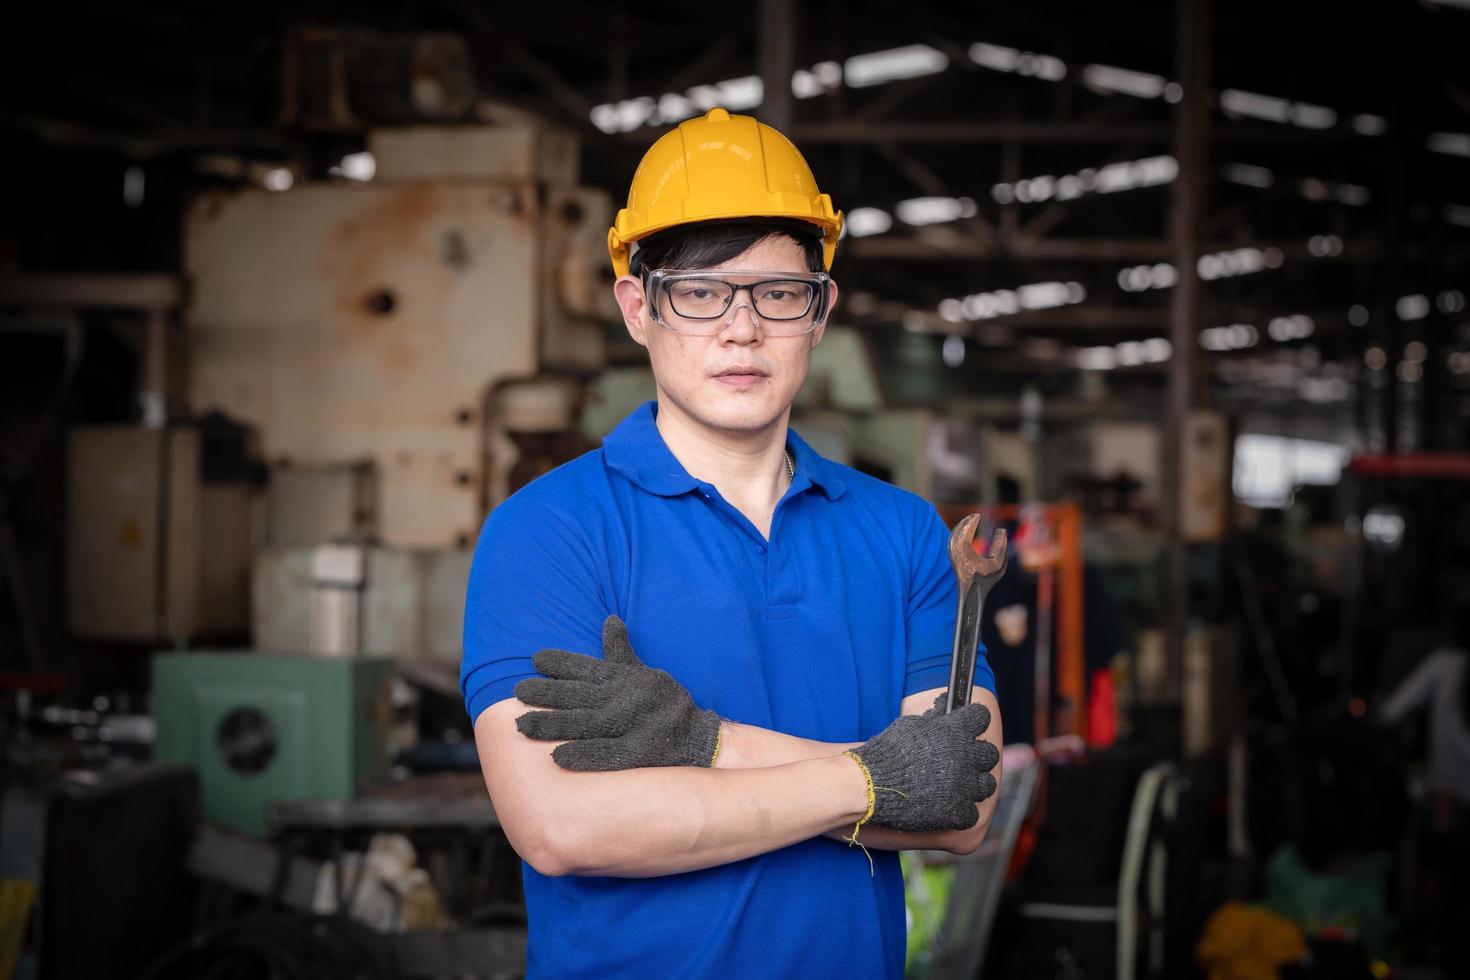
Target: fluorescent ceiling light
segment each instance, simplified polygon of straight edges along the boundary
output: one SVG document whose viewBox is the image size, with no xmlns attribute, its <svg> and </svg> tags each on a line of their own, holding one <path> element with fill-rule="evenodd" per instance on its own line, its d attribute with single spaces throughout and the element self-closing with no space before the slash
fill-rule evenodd
<svg viewBox="0 0 1470 980">
<path fill-rule="evenodd" d="M 1160 98 L 1164 95 L 1167 80 L 1161 76 L 1107 65 L 1091 64 L 1084 68 L 1082 74 L 1083 83 L 1094 90 L 1110 93 L 1118 93 L 1144 99 Z"/>
<path fill-rule="evenodd" d="M 1309 337 L 1313 334 L 1315 327 L 1313 320 L 1308 316 L 1300 314 L 1276 317 L 1271 320 L 1268 326 L 1268 333 L 1271 338 L 1279 342 L 1285 342 Z"/>
<path fill-rule="evenodd" d="M 1470 134 L 1442 132 L 1431 134 L 1426 145 L 1431 151 L 1443 154 L 1466 157 L 1470 157 Z"/>
<path fill-rule="evenodd" d="M 796 71 L 792 79 L 792 92 L 798 98 L 809 98 L 822 95 L 842 85 L 842 66 L 832 60 L 813 65 L 809 70 L 805 69 Z"/>
<path fill-rule="evenodd" d="M 859 207 L 848 211 L 845 217 L 844 227 L 848 233 L 855 237 L 862 237 L 886 232 L 892 227 L 893 219 L 888 213 L 880 209 L 868 207 Z"/>
<path fill-rule="evenodd" d="M 1038 310 L 1056 308 L 1083 302 L 1086 298 L 1086 289 L 1078 282 L 1040 282 L 1021 286 L 1015 289 L 1001 289 L 942 301 L 937 308 L 941 318 L 951 322 L 976 321 L 1014 314 L 1024 310 Z"/>
<path fill-rule="evenodd" d="M 1387 130 L 1387 120 L 1381 116 L 1370 114 L 1357 114 L 1352 117 L 1352 126 L 1355 131 L 1363 135 L 1373 136 L 1382 135 Z"/>
<path fill-rule="evenodd" d="M 342 158 L 339 165 L 342 175 L 352 180 L 364 182 L 372 180 L 376 171 L 376 163 L 375 158 L 371 152 L 364 151 L 356 153 L 348 154 Z"/>
<path fill-rule="evenodd" d="M 1064 78 L 1067 70 L 1064 62 L 1054 57 L 1008 47 L 976 42 L 970 46 L 969 53 L 970 59 L 976 64 L 993 70 L 1051 81 L 1058 81 Z"/>
<path fill-rule="evenodd" d="M 867 87 L 897 80 L 919 77 L 946 71 L 949 60 L 944 53 L 927 45 L 917 44 L 849 57 L 844 65 L 844 76 L 848 86 L 854 88 Z"/>
<path fill-rule="evenodd" d="M 269 169 L 262 177 L 262 184 L 267 190 L 276 191 L 284 191 L 290 189 L 294 182 L 294 177 L 290 169 L 282 167 Z"/>
<path fill-rule="evenodd" d="M 1117 353 L 1113 347 L 1101 346 L 1099 347 L 1083 348 L 1076 353 L 1076 362 L 1078 367 L 1089 370 L 1111 370 L 1118 366 Z"/>
<path fill-rule="evenodd" d="M 976 42 L 969 48 L 969 57 L 977 64 L 998 71 L 1014 73 L 1017 69 L 1021 53 L 1018 49 Z"/>
<path fill-rule="evenodd" d="M 1399 319 L 1406 321 L 1422 319 L 1427 316 L 1430 310 L 1430 304 L 1428 298 L 1420 293 L 1402 297 L 1397 301 L 1395 309 Z"/>
<path fill-rule="evenodd" d="M 917 226 L 952 221 L 964 217 L 972 217 L 976 212 L 975 202 L 969 198 L 933 197 L 920 197 L 899 202 L 895 208 L 898 218 L 907 224 Z"/>
<path fill-rule="evenodd" d="M 1228 113 L 1284 123 L 1290 122 L 1291 106 L 1289 101 L 1283 99 L 1231 89 L 1227 89 L 1221 92 L 1219 99 L 1222 108 Z"/>
<path fill-rule="evenodd" d="M 1227 163 L 1222 166 L 1222 175 L 1225 180 L 1233 183 L 1265 189 L 1274 185 L 1274 174 L 1267 168 L 1241 163 Z"/>
<path fill-rule="evenodd" d="M 1247 324 L 1233 324 L 1226 326 L 1212 327 L 1200 332 L 1200 344 L 1204 349 L 1212 351 L 1227 351 L 1243 349 L 1253 346 L 1258 342 L 1259 333 L 1254 326 Z"/>
<path fill-rule="evenodd" d="M 1297 102 L 1292 106 L 1291 115 L 1291 121 L 1295 124 L 1304 128 L 1321 129 L 1330 128 L 1336 124 L 1337 118 L 1336 112 L 1330 108 Z"/>
</svg>

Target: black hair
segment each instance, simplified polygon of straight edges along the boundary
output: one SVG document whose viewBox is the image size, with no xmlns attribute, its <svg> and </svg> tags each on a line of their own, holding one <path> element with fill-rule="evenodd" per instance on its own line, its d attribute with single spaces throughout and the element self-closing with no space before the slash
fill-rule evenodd
<svg viewBox="0 0 1470 980">
<path fill-rule="evenodd" d="M 661 268 L 675 270 L 708 268 L 733 259 L 758 243 L 774 236 L 786 236 L 802 248 L 809 272 L 821 272 L 823 264 L 822 234 L 816 226 L 799 220 L 775 218 L 756 218 L 701 222 L 676 226 L 650 235 L 639 241 L 630 262 L 630 273 L 641 277 L 645 271 Z"/>
</svg>

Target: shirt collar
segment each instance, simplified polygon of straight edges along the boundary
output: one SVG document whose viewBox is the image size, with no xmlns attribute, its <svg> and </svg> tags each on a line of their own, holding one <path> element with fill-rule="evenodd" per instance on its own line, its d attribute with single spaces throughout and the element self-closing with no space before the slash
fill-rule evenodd
<svg viewBox="0 0 1470 980">
<path fill-rule="evenodd" d="M 650 400 L 636 409 L 602 440 L 606 464 L 649 492 L 662 496 L 674 496 L 698 489 L 700 485 L 669 450 L 655 424 L 656 402 Z M 816 486 L 830 499 L 835 499 L 846 490 L 835 465 L 822 457 L 792 430 L 788 429 L 788 445 L 796 469 L 796 484 L 793 489 L 799 492 L 804 482 Z"/>
</svg>

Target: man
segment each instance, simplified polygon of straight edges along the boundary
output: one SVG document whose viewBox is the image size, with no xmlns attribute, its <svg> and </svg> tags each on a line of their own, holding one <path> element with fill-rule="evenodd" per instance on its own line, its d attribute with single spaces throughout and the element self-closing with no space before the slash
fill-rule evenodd
<svg viewBox="0 0 1470 980">
<path fill-rule="evenodd" d="M 975 704 L 945 716 L 933 707 L 947 682 L 956 597 L 945 528 L 932 507 L 915 496 L 821 458 L 787 427 L 790 410 L 838 292 L 828 276 L 842 221 L 796 149 L 772 128 L 718 108 L 665 134 L 646 154 L 609 238 L 617 297 L 629 334 L 649 352 L 658 398 L 634 412 L 595 450 L 525 487 L 490 514 L 478 543 L 468 589 L 462 682 L 489 791 L 510 843 L 524 859 L 531 976 L 900 977 L 905 945 L 903 889 L 896 849 L 975 850 L 994 806 L 1001 728 L 989 665 L 978 656 Z"/>
</svg>

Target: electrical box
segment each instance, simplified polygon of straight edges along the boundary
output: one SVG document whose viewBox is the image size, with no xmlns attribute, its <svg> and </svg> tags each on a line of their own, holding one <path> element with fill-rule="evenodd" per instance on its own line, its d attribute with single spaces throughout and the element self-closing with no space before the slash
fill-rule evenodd
<svg viewBox="0 0 1470 980">
<path fill-rule="evenodd" d="M 217 825 L 248 834 L 265 835 L 265 804 L 278 800 L 353 798 L 359 788 L 384 774 L 388 760 L 389 686 L 392 664 L 387 658 L 347 658 L 238 652 L 162 653 L 153 658 L 153 690 L 156 727 L 155 760 L 193 766 L 199 775 L 205 818 Z"/>
<path fill-rule="evenodd" d="M 205 482 L 203 438 L 192 428 L 99 427 L 73 429 L 68 446 L 67 624 L 72 634 L 96 639 L 145 642 L 181 641 L 200 636 L 241 637 L 248 627 L 247 600 L 251 549 L 251 487 L 245 482 Z"/>
</svg>

